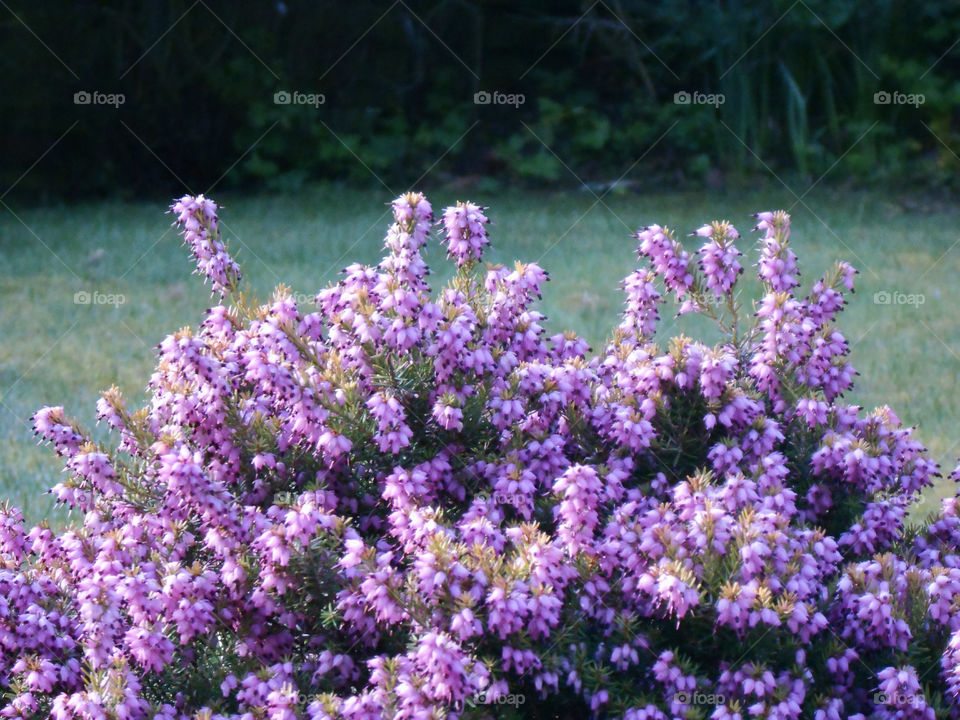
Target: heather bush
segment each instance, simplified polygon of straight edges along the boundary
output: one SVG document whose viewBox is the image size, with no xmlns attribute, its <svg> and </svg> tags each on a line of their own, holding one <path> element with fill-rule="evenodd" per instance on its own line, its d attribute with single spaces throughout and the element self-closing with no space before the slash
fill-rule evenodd
<svg viewBox="0 0 960 720">
<path fill-rule="evenodd" d="M 745 264 L 734 226 L 721 221 L 697 228 L 694 252 L 657 224 L 637 232 L 640 267 L 625 278 L 626 310 L 606 345 L 594 353 L 573 333 L 548 336 L 535 304 L 547 274 L 535 264 L 483 267 L 487 210 L 467 202 L 441 212 L 438 234 L 457 270 L 451 282 L 432 296 L 421 251 L 434 232 L 435 216 L 427 199 L 413 192 L 397 198 L 379 266 L 352 265 L 307 308 L 282 286 L 265 305 L 252 300 L 218 230 L 217 207 L 208 198 L 183 197 L 171 208 L 199 269 L 220 299 L 197 328 L 180 330 L 160 343 L 148 406 L 130 410 L 116 388 L 105 392 L 96 409 L 116 441 L 99 445 L 57 406 L 35 415 L 35 431 L 63 456 L 68 474 L 52 491 L 84 518 L 61 533 L 24 524 L 15 508 L 0 513 L 0 691 L 4 717 L 102 720 L 142 718 L 364 718 L 957 718 L 952 702 L 960 690 L 960 521 L 953 498 L 925 525 L 909 525 L 907 511 L 938 469 L 889 407 L 866 413 L 842 400 L 854 380 L 846 340 L 834 323 L 853 287 L 854 270 L 842 262 L 802 295 L 786 212 L 758 214 L 760 296 L 748 306 L 738 282 Z M 659 311 L 672 295 L 680 311 L 712 317 L 723 339 L 713 346 L 682 336 L 657 344 Z"/>
</svg>

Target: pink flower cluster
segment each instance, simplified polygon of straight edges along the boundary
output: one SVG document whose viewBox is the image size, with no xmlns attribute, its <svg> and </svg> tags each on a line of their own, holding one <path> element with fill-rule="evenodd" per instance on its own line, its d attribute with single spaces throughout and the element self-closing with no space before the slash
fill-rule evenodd
<svg viewBox="0 0 960 720">
<path fill-rule="evenodd" d="M 223 296 L 232 289 L 236 289 L 240 279 L 240 268 L 229 254 L 226 246 L 220 239 L 216 203 L 200 194 L 196 197 L 188 196 L 182 197 L 171 206 L 171 212 L 176 215 L 176 223 L 180 228 L 184 241 L 190 248 L 197 265 L 197 271 L 210 281 L 214 291 Z"/>
<path fill-rule="evenodd" d="M 298 305 L 285 287 L 260 306 L 238 292 L 239 270 L 218 238 L 216 205 L 203 197 L 181 199 L 172 207 L 199 269 L 224 298 L 195 329 L 183 329 L 160 343 L 147 406 L 132 411 L 116 388 L 105 393 L 96 410 L 117 441 L 98 444 L 57 406 L 35 415 L 35 431 L 63 457 L 68 474 L 52 491 L 83 518 L 59 534 L 42 525 L 27 529 L 17 509 L 0 510 L 0 718 L 83 720 L 355 720 L 452 718 L 795 719 L 960 717 L 960 515 L 954 498 L 924 526 L 907 525 L 907 510 L 938 470 L 914 436 L 886 406 L 867 414 L 842 400 L 855 377 L 836 318 L 852 289 L 853 269 L 840 263 L 801 296 L 786 212 L 761 213 L 756 314 L 742 312 L 737 285 L 743 269 L 738 232 L 726 221 L 702 226 L 695 234 L 705 243 L 692 253 L 667 229 L 653 224 L 637 234 L 643 266 L 626 277 L 623 319 L 597 354 L 572 333 L 549 335 L 535 304 L 547 275 L 537 264 L 480 268 L 488 218 L 470 202 L 442 211 L 442 239 L 458 271 L 447 285 L 432 294 L 422 253 L 437 225 L 430 202 L 418 192 L 397 197 L 380 264 L 351 266 L 309 306 Z M 713 346 L 683 336 L 657 343 L 658 308 L 666 295 L 716 321 L 722 340 Z"/>
<path fill-rule="evenodd" d="M 442 221 L 445 231 L 444 241 L 447 245 L 449 257 L 455 258 L 458 266 L 481 258 L 484 248 L 489 243 L 485 227 L 489 220 L 484 214 L 485 208 L 469 203 L 460 203 L 455 207 L 447 208 L 444 212 Z"/>
</svg>

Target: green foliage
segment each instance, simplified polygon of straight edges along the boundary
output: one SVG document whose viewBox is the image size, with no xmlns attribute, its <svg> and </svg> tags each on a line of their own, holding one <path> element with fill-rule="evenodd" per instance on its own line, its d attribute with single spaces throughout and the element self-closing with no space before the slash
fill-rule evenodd
<svg viewBox="0 0 960 720">
<path fill-rule="evenodd" d="M 952 183 L 960 137 L 956 122 L 960 61 L 960 7 L 954 3 L 858 2 L 854 0 L 764 3 L 628 0 L 474 4 L 439 0 L 413 0 L 390 7 L 355 3 L 348 12 L 326 11 L 305 0 L 258 4 L 168 2 L 75 4 L 61 1 L 37 5 L 14 3 L 0 32 L 6 49 L 0 60 L 0 121 L 5 136 L 15 137 L 0 171 L 0 186 L 9 187 L 70 128 L 55 149 L 17 184 L 23 197 L 168 191 L 174 180 L 198 191 L 216 183 L 290 191 L 320 177 L 368 185 L 409 185 L 424 168 L 442 176 L 484 176 L 535 183 L 611 182 L 630 168 L 629 181 L 651 184 L 785 173 L 940 185 Z M 72 104 L 77 90 L 125 93 L 126 102 L 117 109 Z M 274 93 L 285 90 L 324 94 L 322 106 L 274 104 Z M 476 91 L 523 93 L 526 102 L 517 106 L 473 103 Z M 674 104 L 678 91 L 724 95 L 722 105 Z M 873 103 L 877 91 L 924 95 L 922 105 Z"/>
</svg>

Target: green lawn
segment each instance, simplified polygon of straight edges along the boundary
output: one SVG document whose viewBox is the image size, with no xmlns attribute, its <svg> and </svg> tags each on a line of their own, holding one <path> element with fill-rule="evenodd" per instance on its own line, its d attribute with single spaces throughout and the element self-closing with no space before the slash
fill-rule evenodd
<svg viewBox="0 0 960 720">
<path fill-rule="evenodd" d="M 43 491 L 57 481 L 61 467 L 49 449 L 36 447 L 28 422 L 33 410 L 47 404 L 64 404 L 69 414 L 92 426 L 99 391 L 116 383 L 132 401 L 140 402 L 152 367 L 153 347 L 169 332 L 198 322 L 209 303 L 208 289 L 191 272 L 191 264 L 164 211 L 165 198 L 154 203 L 86 205 L 15 210 L 20 219 L 0 208 L 0 496 L 22 507 L 31 521 L 47 516 L 62 520 Z M 852 363 L 861 372 L 853 399 L 866 408 L 889 403 L 905 423 L 920 425 L 919 437 L 948 472 L 960 451 L 955 392 L 960 371 L 960 332 L 956 318 L 960 302 L 956 210 L 892 201 L 887 196 L 819 189 L 803 199 L 818 217 L 800 205 L 794 208 L 793 240 L 806 286 L 840 258 L 860 269 L 858 291 L 841 324 L 853 346 Z M 712 218 L 730 218 L 745 236 L 740 248 L 752 253 L 751 211 L 790 207 L 796 198 L 784 191 L 699 194 L 609 195 L 600 203 L 588 192 L 545 194 L 438 190 L 429 196 L 436 209 L 464 198 L 491 206 L 492 261 L 537 260 L 551 273 L 542 304 L 552 329 L 575 329 L 597 347 L 614 323 L 622 301 L 617 281 L 635 266 L 633 229 L 657 222 L 688 232 Z M 352 262 L 376 262 L 387 221 L 388 192 L 364 193 L 328 188 L 279 197 L 218 196 L 228 236 L 250 283 L 264 297 L 281 281 L 308 295 L 335 279 L 340 268 Z M 74 304 L 77 291 L 125 295 L 122 306 Z M 874 292 L 923 293 L 924 304 L 875 304 Z M 438 269 L 434 287 L 448 276 L 438 247 L 431 248 L 430 261 Z M 689 335 L 698 322 L 681 319 Z M 941 495 L 954 491 L 946 481 L 937 490 Z"/>
</svg>

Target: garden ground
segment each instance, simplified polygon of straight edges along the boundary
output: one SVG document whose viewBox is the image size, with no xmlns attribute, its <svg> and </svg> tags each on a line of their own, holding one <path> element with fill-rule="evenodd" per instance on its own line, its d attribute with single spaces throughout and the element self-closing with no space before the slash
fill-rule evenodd
<svg viewBox="0 0 960 720">
<path fill-rule="evenodd" d="M 742 232 L 740 247 L 754 263 L 750 212 L 785 207 L 794 215 L 792 244 L 799 257 L 805 288 L 840 258 L 860 270 L 856 294 L 840 322 L 852 348 L 852 363 L 860 373 L 851 400 L 869 409 L 886 402 L 906 424 L 919 424 L 918 436 L 945 471 L 952 470 L 960 448 L 955 389 L 960 378 L 960 306 L 958 209 L 879 194 L 818 188 L 798 202 L 795 195 L 775 188 L 751 192 L 696 194 L 610 194 L 599 199 L 590 192 L 498 194 L 425 187 L 436 210 L 463 198 L 491 206 L 491 262 L 538 261 L 550 274 L 542 305 L 550 330 L 574 329 L 597 348 L 615 324 L 623 300 L 617 282 L 635 266 L 633 230 L 657 222 L 686 234 L 711 219 L 729 218 Z M 36 447 L 28 419 L 42 405 L 63 404 L 69 414 L 92 426 L 99 391 L 116 383 L 134 405 L 143 402 L 157 343 L 168 333 L 200 321 L 209 302 L 208 289 L 190 274 L 191 263 L 158 199 L 156 203 L 108 203 L 16 210 L 0 216 L 0 496 L 23 508 L 29 520 L 66 518 L 43 492 L 58 480 L 61 465 L 48 449 Z M 338 270 L 353 262 L 377 262 L 392 194 L 321 188 L 286 196 L 214 196 L 223 206 L 223 227 L 253 289 L 264 300 L 281 281 L 305 299 L 337 278 Z M 703 332 L 699 318 L 674 319 L 668 309 L 660 335 Z M 450 272 L 436 243 L 427 255 L 438 287 Z M 933 509 L 935 496 L 953 493 L 953 483 L 944 479 L 918 509 Z"/>
</svg>

